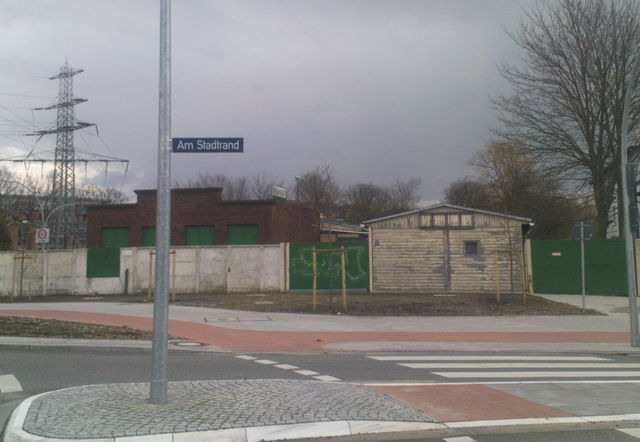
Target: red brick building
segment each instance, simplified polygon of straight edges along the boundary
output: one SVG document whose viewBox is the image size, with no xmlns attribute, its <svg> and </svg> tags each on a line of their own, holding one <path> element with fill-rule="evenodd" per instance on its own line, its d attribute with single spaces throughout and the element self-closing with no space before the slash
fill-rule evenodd
<svg viewBox="0 0 640 442">
<path fill-rule="evenodd" d="M 222 187 L 213 188 L 189 188 L 173 189 L 171 193 L 171 245 L 178 245 L 273 244 L 283 242 L 297 242 L 318 241 L 320 220 L 318 212 L 306 206 L 290 201 L 264 200 L 221 200 Z M 88 206 L 87 243 L 89 248 L 108 247 L 134 247 L 155 245 L 156 204 L 156 190 L 136 190 L 137 203 L 131 204 L 102 205 Z"/>
</svg>

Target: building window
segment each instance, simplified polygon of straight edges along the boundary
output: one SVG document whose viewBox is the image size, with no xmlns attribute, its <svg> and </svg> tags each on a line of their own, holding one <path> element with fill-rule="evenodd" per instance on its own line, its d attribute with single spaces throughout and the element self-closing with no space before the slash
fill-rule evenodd
<svg viewBox="0 0 640 442">
<path fill-rule="evenodd" d="M 479 254 L 479 242 L 477 241 L 466 241 L 465 240 L 464 245 L 465 256 L 478 256 Z"/>
<path fill-rule="evenodd" d="M 230 245 L 251 245 L 258 244 L 258 225 L 227 225 L 227 243 Z"/>
<path fill-rule="evenodd" d="M 214 226 L 186 226 L 185 231 L 185 245 L 189 246 L 208 245 L 213 245 L 215 235 Z"/>
</svg>

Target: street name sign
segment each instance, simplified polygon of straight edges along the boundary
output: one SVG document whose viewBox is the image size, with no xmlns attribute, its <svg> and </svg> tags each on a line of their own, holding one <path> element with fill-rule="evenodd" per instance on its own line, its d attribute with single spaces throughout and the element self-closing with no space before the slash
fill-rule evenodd
<svg viewBox="0 0 640 442">
<path fill-rule="evenodd" d="M 179 153 L 240 153 L 244 151 L 244 138 L 172 138 L 172 153 Z"/>
</svg>

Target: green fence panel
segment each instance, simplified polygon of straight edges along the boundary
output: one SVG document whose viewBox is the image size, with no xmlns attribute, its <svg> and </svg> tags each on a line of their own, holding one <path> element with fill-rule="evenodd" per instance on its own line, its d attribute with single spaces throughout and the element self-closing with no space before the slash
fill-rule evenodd
<svg viewBox="0 0 640 442">
<path fill-rule="evenodd" d="M 346 287 L 350 289 L 368 289 L 369 274 L 368 263 L 368 242 L 333 243 L 323 242 L 309 242 L 307 243 L 291 243 L 289 250 L 289 280 L 291 289 L 312 289 L 313 281 L 312 249 L 332 249 L 345 246 Z M 342 283 L 340 252 L 326 252 L 316 254 L 317 264 L 317 289 L 341 289 Z"/>
<path fill-rule="evenodd" d="M 532 240 L 531 245 L 531 250 L 533 269 L 533 284 L 535 293 L 560 294 L 577 294 L 581 293 L 580 246 L 579 241 L 567 240 Z"/>
<path fill-rule="evenodd" d="M 568 240 L 531 240 L 531 255 L 534 292 L 544 294 L 582 294 L 581 269 L 581 254 L 580 241 Z M 626 264 L 624 242 L 620 239 L 585 240 L 585 285 L 587 294 L 617 294 L 626 295 Z"/>
<path fill-rule="evenodd" d="M 112 277 L 120 277 L 120 249 L 114 247 L 112 248 L 105 248 L 87 249 L 87 253 L 86 278 Z"/>
<path fill-rule="evenodd" d="M 602 294 L 608 294 L 627 295 L 627 276 L 625 246 L 624 240 L 620 238 L 606 240 L 600 239 L 585 241 L 585 259 L 586 269 L 585 274 L 587 294 L 601 295 Z"/>
</svg>

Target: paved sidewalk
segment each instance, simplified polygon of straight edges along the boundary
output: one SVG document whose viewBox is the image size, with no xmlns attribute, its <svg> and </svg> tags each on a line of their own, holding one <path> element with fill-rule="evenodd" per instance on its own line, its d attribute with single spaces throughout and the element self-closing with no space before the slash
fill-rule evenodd
<svg viewBox="0 0 640 442">
<path fill-rule="evenodd" d="M 628 300 L 624 297 L 588 296 L 586 306 L 608 314 L 596 316 L 439 317 L 355 317 L 344 315 L 315 315 L 251 312 L 171 305 L 169 311 L 170 317 L 169 330 L 171 334 L 206 344 L 212 349 L 243 352 L 294 351 L 421 351 L 435 350 L 597 352 L 622 353 L 639 353 L 640 349 L 629 346 L 629 331 Z M 124 325 L 147 330 L 152 328 L 152 305 L 99 302 L 0 304 L 0 314 L 49 318 L 115 325 Z M 581 303 L 581 296 L 554 295 L 554 299 L 562 302 Z M 5 339 L 0 338 L 0 345 L 9 345 Z"/>
<path fill-rule="evenodd" d="M 277 440 L 283 438 L 330 435 L 346 435 L 400 428 L 413 429 L 428 429 L 442 427 L 429 416 L 398 401 L 367 388 L 349 384 L 286 380 L 238 380 L 234 381 L 208 381 L 174 382 L 169 384 L 167 404 L 153 406 L 147 402 L 149 384 L 112 384 L 70 388 L 36 396 L 22 404 L 14 413 L 8 425 L 7 442 L 33 440 L 71 439 L 78 440 L 145 440 L 169 440 L 182 441 L 205 440 Z"/>
<path fill-rule="evenodd" d="M 291 438 L 337 436 L 374 432 L 432 430 L 449 431 L 472 427 L 552 423 L 573 424 L 640 420 L 639 383 L 626 382 L 601 388 L 598 393 L 600 409 L 578 408 L 575 404 L 588 402 L 581 391 L 568 385 L 553 387 L 558 396 L 542 395 L 540 389 L 492 384 L 385 384 L 359 385 L 331 382 L 277 380 L 247 380 L 243 381 L 207 381 L 170 383 L 168 404 L 148 405 L 148 384 L 114 384 L 78 387 L 48 393 L 26 400 L 14 412 L 7 428 L 6 441 L 63 440 L 156 441 L 218 440 L 241 441 L 276 440 Z M 431 350 L 464 351 L 511 351 L 639 354 L 640 350 L 629 346 L 627 299 L 620 297 L 590 297 L 586 305 L 607 314 L 602 316 L 518 317 L 397 317 L 371 318 L 325 315 L 305 315 L 247 312 L 177 306 L 170 306 L 170 334 L 206 344 L 197 351 L 267 352 L 272 351 L 426 351 Z M 148 304 L 97 303 L 41 303 L 37 304 L 0 304 L 0 315 L 19 315 L 129 326 L 150 330 L 152 309 Z M 96 346 L 106 350 L 126 348 L 149 351 L 149 342 L 49 340 L 22 338 L 0 338 L 0 345 L 28 347 Z M 552 299 L 581 305 L 581 296 L 557 296 Z M 620 398 L 626 395 L 630 399 L 622 404 Z M 173 343 L 171 349 L 186 348 Z"/>
</svg>

